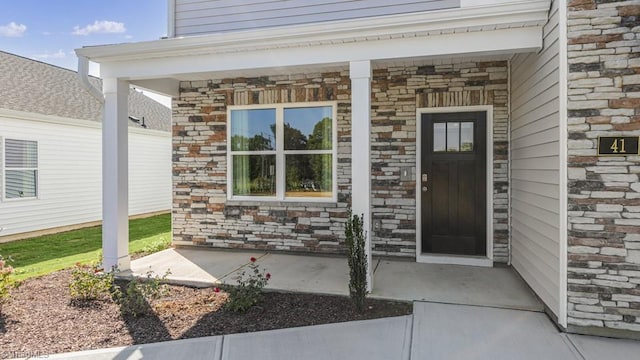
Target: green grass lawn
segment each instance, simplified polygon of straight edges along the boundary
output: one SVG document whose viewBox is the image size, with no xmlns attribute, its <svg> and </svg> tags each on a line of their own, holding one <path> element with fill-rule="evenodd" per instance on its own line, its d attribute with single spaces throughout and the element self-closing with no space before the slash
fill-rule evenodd
<svg viewBox="0 0 640 360">
<path fill-rule="evenodd" d="M 73 266 L 76 262 L 90 263 L 98 260 L 101 253 L 101 246 L 102 226 L 89 228 L 21 240 L 0 244 L 0 255 L 6 258 L 11 257 L 14 261 L 9 263 L 16 269 L 15 280 L 21 280 L 46 274 Z M 171 239 L 171 214 L 165 214 L 147 218 L 129 221 L 129 253 L 154 252 L 163 249 L 169 246 Z"/>
</svg>

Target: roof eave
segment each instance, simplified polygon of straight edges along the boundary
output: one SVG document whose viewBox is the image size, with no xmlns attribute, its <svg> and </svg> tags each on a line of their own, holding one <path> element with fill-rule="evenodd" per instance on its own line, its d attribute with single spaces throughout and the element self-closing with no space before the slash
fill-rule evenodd
<svg viewBox="0 0 640 360">
<path fill-rule="evenodd" d="M 172 56 L 176 56 L 254 51 L 258 49 L 272 49 L 363 41 L 374 39 L 447 33 L 478 31 L 491 26 L 503 28 L 516 27 L 539 27 L 547 23 L 550 0 L 534 0 L 530 1 L 477 7 L 460 8 L 338 21 L 235 32 L 219 34 L 215 34 L 132 43 L 87 47 L 76 49 L 76 53 L 98 63 L 118 62 Z"/>
</svg>

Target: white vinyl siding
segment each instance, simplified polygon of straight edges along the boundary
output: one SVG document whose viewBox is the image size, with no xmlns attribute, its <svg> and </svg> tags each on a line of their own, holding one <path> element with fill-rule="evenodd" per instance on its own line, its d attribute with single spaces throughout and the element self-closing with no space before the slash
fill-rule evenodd
<svg viewBox="0 0 640 360">
<path fill-rule="evenodd" d="M 175 36 L 183 36 L 234 31 L 339 20 L 435 10 L 460 6 L 460 0 L 349 0 L 345 1 L 331 0 L 181 0 L 175 0 Z"/>
<path fill-rule="evenodd" d="M 171 138 L 168 134 L 164 136 L 148 135 L 129 132 L 129 215 L 143 214 L 151 212 L 169 210 L 172 202 L 171 143 Z"/>
<path fill-rule="evenodd" d="M 536 54 L 521 54 L 514 57 L 511 63 L 512 110 L 511 119 L 511 211 L 512 263 L 514 267 L 542 300 L 555 314 L 559 315 L 560 293 L 560 203 L 559 118 L 559 53 L 558 1 L 554 1 L 550 15 L 549 23 L 544 27 L 544 49 Z"/>
<path fill-rule="evenodd" d="M 73 126 L 47 122 L 8 118 L 0 115 L 0 138 L 31 139 L 38 142 L 38 198 L 15 201 L 0 199 L 0 237 L 9 235 L 97 221 L 102 219 L 101 158 L 101 130 L 99 125 L 88 122 L 93 126 Z M 171 206 L 171 138 L 169 133 L 161 133 L 150 131 L 148 135 L 129 131 L 129 215 L 169 210 Z"/>
</svg>

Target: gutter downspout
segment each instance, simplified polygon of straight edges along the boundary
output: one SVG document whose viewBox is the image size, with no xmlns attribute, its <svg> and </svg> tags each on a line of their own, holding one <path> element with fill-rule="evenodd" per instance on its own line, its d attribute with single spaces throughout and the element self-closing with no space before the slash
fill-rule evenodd
<svg viewBox="0 0 640 360">
<path fill-rule="evenodd" d="M 78 71 L 77 73 L 82 87 L 97 100 L 102 104 L 104 104 L 104 96 L 101 90 L 100 90 L 90 83 L 88 78 L 89 68 L 89 61 L 86 57 L 78 55 Z"/>
</svg>

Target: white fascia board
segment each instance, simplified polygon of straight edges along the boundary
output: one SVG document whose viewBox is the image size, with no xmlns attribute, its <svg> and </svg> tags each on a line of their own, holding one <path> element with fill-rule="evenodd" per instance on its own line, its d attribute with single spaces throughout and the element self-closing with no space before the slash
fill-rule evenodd
<svg viewBox="0 0 640 360">
<path fill-rule="evenodd" d="M 125 61 L 205 54 L 219 54 L 231 52 L 253 52 L 257 49 L 275 49 L 287 47 L 307 47 L 319 44 L 360 42 L 383 37 L 399 37 L 441 32 L 466 31 L 494 26 L 503 27 L 542 26 L 547 20 L 550 0 L 530 0 L 489 6 L 460 8 L 339 21 L 300 25 L 180 38 L 174 38 L 143 42 L 90 47 L 76 49 L 76 53 L 100 64 Z"/>
<path fill-rule="evenodd" d="M 459 33 L 430 36 L 323 45 L 263 50 L 256 50 L 250 53 L 246 52 L 221 54 L 208 54 L 177 57 L 168 57 L 152 59 L 144 59 L 104 63 L 101 67 L 101 73 L 105 77 L 140 79 L 168 76 L 179 76 L 179 74 L 220 72 L 239 70 L 282 68 L 304 65 L 346 65 L 351 61 L 372 60 L 387 60 L 423 57 L 478 56 L 537 51 L 542 47 L 541 27 L 523 27 L 488 31 Z"/>
<path fill-rule="evenodd" d="M 174 79 L 166 78 L 162 78 L 158 79 L 151 79 L 131 81 L 130 83 L 136 87 L 154 92 L 154 91 L 173 97 L 179 96 L 179 81 Z"/>
<path fill-rule="evenodd" d="M 101 123 L 95 121 L 71 118 L 67 118 L 53 115 L 49 115 L 37 113 L 6 109 L 0 109 L 0 118 L 5 118 L 40 122 L 72 126 L 94 128 L 101 128 Z"/>
<path fill-rule="evenodd" d="M 15 110 L 0 108 L 0 120 L 7 119 L 13 119 L 38 122 L 67 126 L 100 129 L 102 128 L 102 123 L 95 121 L 71 118 L 67 118 L 58 116 L 29 112 Z M 134 127 L 129 127 L 129 132 L 139 134 L 162 137 L 171 137 L 172 133 L 169 131 L 164 131 L 153 129 L 146 129 Z"/>
</svg>

